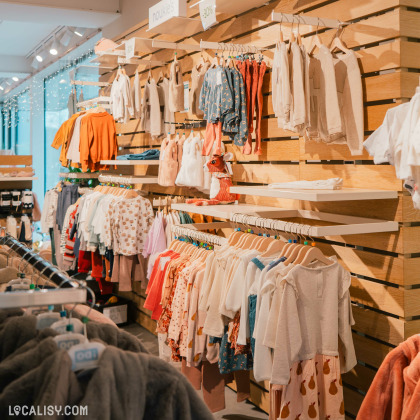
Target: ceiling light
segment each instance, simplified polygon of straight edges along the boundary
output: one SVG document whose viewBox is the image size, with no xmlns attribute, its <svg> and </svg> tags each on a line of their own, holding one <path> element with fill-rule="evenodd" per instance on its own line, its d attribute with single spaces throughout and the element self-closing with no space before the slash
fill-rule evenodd
<svg viewBox="0 0 420 420">
<path fill-rule="evenodd" d="M 3 91 L 4 91 L 4 87 L 0 85 L 0 90 Z"/>
<path fill-rule="evenodd" d="M 77 28 L 74 31 L 74 32 L 77 36 L 82 37 L 84 35 L 85 31 L 85 29 L 83 28 L 79 28 L 81 27 Z"/>
<path fill-rule="evenodd" d="M 13 81 L 18 82 L 19 80 L 19 78 L 15 76 L 12 77 Z"/>
<path fill-rule="evenodd" d="M 44 53 L 40 52 L 41 53 L 37 53 L 36 57 L 35 57 L 38 62 L 43 62 L 44 58 Z"/>
<path fill-rule="evenodd" d="M 66 80 L 64 79 L 62 79 L 58 82 L 61 84 L 67 83 L 66 82 Z"/>
<path fill-rule="evenodd" d="M 58 53 L 59 44 L 58 43 L 56 38 L 55 36 L 52 45 L 50 47 L 49 51 L 51 55 L 57 55 Z"/>
</svg>

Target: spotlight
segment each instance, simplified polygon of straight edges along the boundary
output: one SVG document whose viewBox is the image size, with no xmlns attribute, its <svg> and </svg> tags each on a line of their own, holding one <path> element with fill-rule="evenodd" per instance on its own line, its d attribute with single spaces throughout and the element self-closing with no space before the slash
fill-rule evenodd
<svg viewBox="0 0 420 420">
<path fill-rule="evenodd" d="M 19 78 L 15 76 L 12 77 L 13 81 L 18 82 L 19 80 Z"/>
<path fill-rule="evenodd" d="M 77 36 L 82 37 L 84 35 L 85 31 L 85 29 L 83 28 L 79 28 L 81 27 L 77 28 L 74 31 L 74 32 Z"/>
<path fill-rule="evenodd" d="M 4 87 L 0 85 L 0 90 L 3 91 L 4 91 Z"/>
<path fill-rule="evenodd" d="M 49 51 L 51 55 L 57 55 L 58 53 L 59 44 L 58 43 L 56 37 L 54 37 L 54 39 Z"/>
<path fill-rule="evenodd" d="M 40 52 L 38 53 L 37 53 L 36 57 L 35 57 L 38 62 L 43 62 L 44 58 L 45 58 L 44 53 Z"/>
</svg>

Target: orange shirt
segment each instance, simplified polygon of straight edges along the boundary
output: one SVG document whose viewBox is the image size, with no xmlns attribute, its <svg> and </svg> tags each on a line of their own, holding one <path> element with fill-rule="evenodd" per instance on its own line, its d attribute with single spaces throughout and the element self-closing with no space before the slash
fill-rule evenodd
<svg viewBox="0 0 420 420">
<path fill-rule="evenodd" d="M 62 166 L 66 167 L 68 165 L 67 154 L 68 149 L 73 132 L 75 122 L 77 118 L 82 113 L 76 113 L 62 124 L 57 132 L 51 145 L 53 148 L 58 149 L 62 146 L 59 159 L 62 165 Z"/>
<path fill-rule="evenodd" d="M 80 135 L 80 159 L 82 171 L 85 172 L 89 169 L 95 171 L 109 168 L 109 166 L 100 164 L 100 160 L 112 160 L 116 157 L 118 149 L 116 135 L 115 121 L 111 115 L 106 112 L 89 113 L 81 120 Z"/>
</svg>

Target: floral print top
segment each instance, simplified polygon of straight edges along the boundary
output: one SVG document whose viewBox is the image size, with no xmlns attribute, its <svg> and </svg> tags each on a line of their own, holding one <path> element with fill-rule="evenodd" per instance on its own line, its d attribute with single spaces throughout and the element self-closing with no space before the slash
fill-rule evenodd
<svg viewBox="0 0 420 420">
<path fill-rule="evenodd" d="M 127 256 L 136 255 L 142 252 L 148 233 L 153 221 L 153 209 L 149 200 L 139 196 L 134 198 L 117 201 L 111 204 L 105 218 L 105 236 L 115 254 L 125 255 Z"/>
</svg>

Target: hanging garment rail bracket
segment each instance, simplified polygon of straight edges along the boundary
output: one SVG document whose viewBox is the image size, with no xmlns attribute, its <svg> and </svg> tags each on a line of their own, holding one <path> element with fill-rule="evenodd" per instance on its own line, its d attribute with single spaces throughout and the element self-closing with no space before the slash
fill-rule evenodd
<svg viewBox="0 0 420 420">
<path fill-rule="evenodd" d="M 314 17 L 312 16 L 283 13 L 273 11 L 271 17 L 271 21 L 286 23 L 289 23 L 309 25 L 316 27 L 333 28 L 339 28 L 349 24 L 350 23 L 340 21 L 335 19 L 323 18 Z"/>
</svg>

